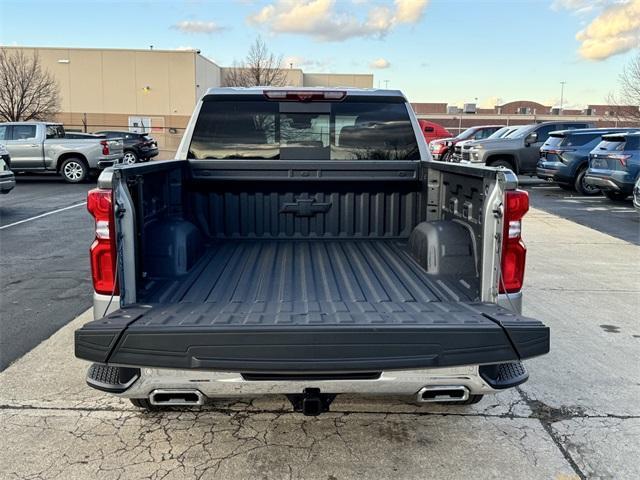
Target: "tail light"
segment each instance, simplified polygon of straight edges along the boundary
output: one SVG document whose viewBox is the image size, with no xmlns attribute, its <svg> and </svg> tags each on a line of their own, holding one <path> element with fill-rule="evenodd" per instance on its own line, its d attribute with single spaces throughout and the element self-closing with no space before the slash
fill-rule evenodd
<svg viewBox="0 0 640 480">
<path fill-rule="evenodd" d="M 500 293 L 514 293 L 521 290 L 523 283 L 526 259 L 526 249 L 521 237 L 521 221 L 523 217 L 529 209 L 529 200 L 527 192 L 520 190 L 514 190 L 512 191 L 507 191 L 505 197 L 505 204 L 501 266 L 502 278 L 500 282 L 499 289 Z"/>
<path fill-rule="evenodd" d="M 114 222 L 111 190 L 97 188 L 89 191 L 87 197 L 87 208 L 95 220 L 95 239 L 90 248 L 91 267 L 94 290 L 100 294 L 109 295 L 118 293 L 116 282 L 116 266 Z"/>
<path fill-rule="evenodd" d="M 346 96 L 346 91 L 298 91 L 276 90 L 264 90 L 263 93 L 268 100 L 293 101 L 307 102 L 314 101 L 342 101 Z"/>
<path fill-rule="evenodd" d="M 627 165 L 627 160 L 633 155 L 625 154 L 610 154 L 607 156 L 609 159 L 613 159 L 616 160 L 620 162 L 622 166 L 626 167 Z"/>
<path fill-rule="evenodd" d="M 107 140 L 103 140 L 99 142 L 102 146 L 102 154 L 105 155 L 109 155 L 110 152 L 109 147 Z"/>
</svg>

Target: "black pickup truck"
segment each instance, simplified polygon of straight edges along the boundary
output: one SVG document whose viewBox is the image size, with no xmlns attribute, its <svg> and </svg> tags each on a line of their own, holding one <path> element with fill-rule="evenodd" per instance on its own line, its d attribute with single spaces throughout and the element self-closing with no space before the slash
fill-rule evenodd
<svg viewBox="0 0 640 480">
<path fill-rule="evenodd" d="M 510 170 L 433 162 L 407 99 L 399 91 L 260 88 L 244 89 L 212 89 L 199 101 L 174 161 L 116 167 L 100 176 L 98 188 L 88 193 L 88 207 L 96 221 L 96 239 L 91 248 L 95 319 L 75 332 L 75 356 L 92 362 L 86 381 L 93 387 L 131 399 L 134 404 L 149 409 L 172 405 L 199 405 L 212 398 L 286 393 L 295 409 L 311 416 L 327 410 L 336 393 L 405 394 L 421 402 L 474 403 L 485 395 L 523 383 L 529 376 L 521 360 L 549 352 L 549 330 L 541 322 L 519 315 L 526 250 L 520 237 L 521 219 L 528 209 L 528 199 Z"/>
</svg>

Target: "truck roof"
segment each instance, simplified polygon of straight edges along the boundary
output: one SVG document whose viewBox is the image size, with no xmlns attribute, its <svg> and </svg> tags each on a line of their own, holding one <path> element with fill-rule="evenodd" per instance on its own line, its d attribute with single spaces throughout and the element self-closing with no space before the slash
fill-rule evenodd
<svg viewBox="0 0 640 480">
<path fill-rule="evenodd" d="M 21 125 L 25 124 L 40 125 L 58 125 L 62 126 L 63 124 L 59 122 L 34 121 L 15 121 L 11 122 L 0 122 L 0 124 L 9 125 Z"/>
<path fill-rule="evenodd" d="M 405 99 L 404 95 L 400 90 L 355 88 L 349 87 L 297 87 L 287 86 L 283 87 L 267 86 L 257 86 L 253 87 L 217 87 L 208 89 L 205 96 L 212 95 L 261 95 L 266 91 L 316 92 L 324 92 L 328 91 L 345 92 L 347 96 L 369 96 L 392 97 L 399 97 Z"/>
</svg>

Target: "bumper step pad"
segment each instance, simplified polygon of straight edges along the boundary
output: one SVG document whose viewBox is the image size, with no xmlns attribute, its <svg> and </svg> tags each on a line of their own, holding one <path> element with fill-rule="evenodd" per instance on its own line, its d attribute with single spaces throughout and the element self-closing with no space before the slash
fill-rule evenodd
<svg viewBox="0 0 640 480">
<path fill-rule="evenodd" d="M 499 390 L 514 387 L 523 383 L 528 379 L 529 374 L 525 366 L 520 362 L 514 362 L 510 363 L 505 363 L 494 365 L 485 365 L 480 367 L 480 376 L 493 388 Z"/>
<path fill-rule="evenodd" d="M 119 367 L 99 364 L 94 363 L 89 367 L 86 380 L 88 385 L 96 389 L 112 393 L 121 393 L 127 390 L 140 376 L 140 370 L 136 368 Z"/>
</svg>

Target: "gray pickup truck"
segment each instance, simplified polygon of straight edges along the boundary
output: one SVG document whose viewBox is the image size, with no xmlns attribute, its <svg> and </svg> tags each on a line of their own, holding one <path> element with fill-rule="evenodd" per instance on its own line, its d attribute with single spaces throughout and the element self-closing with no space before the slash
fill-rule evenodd
<svg viewBox="0 0 640 480">
<path fill-rule="evenodd" d="M 420 402 L 476 403 L 483 396 L 518 385 L 529 378 L 523 360 L 549 352 L 549 329 L 540 322 L 520 315 L 526 249 L 521 239 L 521 220 L 528 209 L 528 197 L 510 170 L 433 162 L 417 120 L 405 97 L 399 91 L 256 88 L 210 89 L 196 107 L 174 161 L 116 167 L 103 173 L 88 197 L 88 209 L 95 218 L 96 238 L 90 250 L 94 291 L 94 320 L 75 331 L 75 355 L 91 362 L 86 379 L 91 387 L 124 397 L 146 410 L 177 405 L 202 405 L 208 398 L 286 394 L 295 410 L 314 416 L 328 409 L 336 394 L 401 394 Z"/>
<path fill-rule="evenodd" d="M 67 182 L 76 183 L 84 181 L 92 171 L 98 171 L 115 164 L 123 157 L 123 139 L 103 139 L 97 138 L 79 139 L 66 138 L 63 126 L 57 123 L 39 122 L 9 122 L 0 124 L 0 142 L 5 145 L 11 156 L 11 167 L 14 172 L 54 172 L 60 174 Z"/>
<path fill-rule="evenodd" d="M 540 149 L 552 131 L 585 128 L 593 128 L 593 123 L 575 121 L 555 121 L 540 123 L 519 127 L 517 131 L 512 133 L 508 136 L 491 140 L 486 140 L 471 145 L 465 153 L 461 163 L 483 164 L 490 166 L 509 168 L 517 174 L 526 174 L 531 175 L 535 174 L 540 155 Z"/>
</svg>

